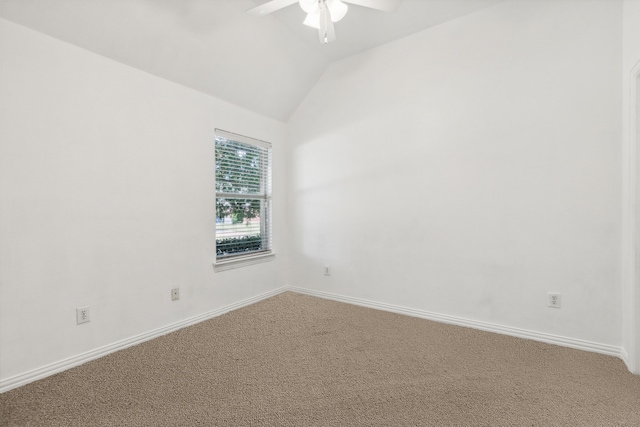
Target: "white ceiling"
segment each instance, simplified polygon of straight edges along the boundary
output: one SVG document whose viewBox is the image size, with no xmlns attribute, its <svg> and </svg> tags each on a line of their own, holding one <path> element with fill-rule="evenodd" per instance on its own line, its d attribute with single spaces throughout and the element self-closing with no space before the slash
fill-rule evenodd
<svg viewBox="0 0 640 427">
<path fill-rule="evenodd" d="M 9 20 L 150 73 L 214 96 L 266 116 L 282 121 L 288 119 L 328 66 L 332 62 L 498 3 L 505 0 L 404 0 L 396 13 L 385 13 L 351 5 L 346 17 L 336 25 L 337 40 L 327 45 L 320 45 L 316 31 L 303 25 L 304 13 L 296 4 L 266 16 L 253 16 L 243 11 L 266 0 L 0 0 L 0 16 Z"/>
</svg>

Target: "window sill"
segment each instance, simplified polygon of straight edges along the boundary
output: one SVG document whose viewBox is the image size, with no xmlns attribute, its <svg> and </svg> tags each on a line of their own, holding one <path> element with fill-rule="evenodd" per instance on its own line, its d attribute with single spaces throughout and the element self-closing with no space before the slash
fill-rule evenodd
<svg viewBox="0 0 640 427">
<path fill-rule="evenodd" d="M 223 271 L 242 267 L 250 265 L 262 263 L 272 261 L 275 257 L 276 254 L 272 252 L 268 252 L 255 255 L 243 256 L 225 260 L 217 261 L 213 263 L 214 272 L 219 272 Z"/>
</svg>

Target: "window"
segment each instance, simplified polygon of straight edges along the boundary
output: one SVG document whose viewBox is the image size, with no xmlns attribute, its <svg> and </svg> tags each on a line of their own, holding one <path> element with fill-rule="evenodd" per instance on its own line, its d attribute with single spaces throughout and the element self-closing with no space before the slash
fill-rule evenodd
<svg viewBox="0 0 640 427">
<path fill-rule="evenodd" d="M 215 177 L 216 199 L 216 226 L 215 230 L 216 246 L 216 263 L 221 265 L 228 261 L 244 259 L 249 255 L 271 255 L 271 144 L 261 141 L 216 129 L 215 138 Z"/>
</svg>

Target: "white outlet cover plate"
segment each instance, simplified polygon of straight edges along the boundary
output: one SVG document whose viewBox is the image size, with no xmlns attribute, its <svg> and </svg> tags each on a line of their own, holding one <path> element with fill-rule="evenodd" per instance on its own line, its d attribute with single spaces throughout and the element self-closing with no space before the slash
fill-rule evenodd
<svg viewBox="0 0 640 427">
<path fill-rule="evenodd" d="M 548 307 L 555 308 L 561 308 L 561 294 L 557 293 L 548 293 Z"/>
<path fill-rule="evenodd" d="M 90 309 L 89 305 L 84 307 L 78 307 L 76 310 L 77 324 L 80 324 L 90 322 Z"/>
</svg>

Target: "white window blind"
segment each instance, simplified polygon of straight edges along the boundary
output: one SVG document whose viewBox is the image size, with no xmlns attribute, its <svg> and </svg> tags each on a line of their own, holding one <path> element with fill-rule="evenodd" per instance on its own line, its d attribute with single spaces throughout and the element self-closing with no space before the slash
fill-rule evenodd
<svg viewBox="0 0 640 427">
<path fill-rule="evenodd" d="M 216 260 L 222 260 L 240 256 L 271 252 L 271 144 L 262 141 L 216 129 L 215 136 L 215 177 L 216 199 Z"/>
</svg>

